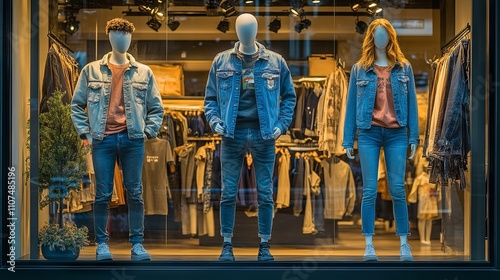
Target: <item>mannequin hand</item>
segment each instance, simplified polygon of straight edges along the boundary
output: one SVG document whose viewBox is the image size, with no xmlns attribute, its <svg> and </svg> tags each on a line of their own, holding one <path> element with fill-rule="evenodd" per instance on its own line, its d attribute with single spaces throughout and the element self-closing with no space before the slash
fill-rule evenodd
<svg viewBox="0 0 500 280">
<path fill-rule="evenodd" d="M 217 123 L 214 129 L 215 132 L 219 134 L 223 134 L 224 132 L 224 130 L 222 126 L 220 125 L 222 124 Z"/>
<path fill-rule="evenodd" d="M 355 159 L 355 156 L 353 154 L 353 148 L 346 148 L 347 157 L 351 159 Z"/>
<path fill-rule="evenodd" d="M 90 142 L 89 141 L 85 139 L 86 140 L 82 140 L 82 143 L 83 147 L 86 147 L 90 145 Z"/>
<path fill-rule="evenodd" d="M 414 158 L 416 151 L 417 145 L 415 144 L 411 144 L 411 154 L 409 158 L 408 159 L 412 160 Z"/>
<path fill-rule="evenodd" d="M 276 126 L 273 130 L 273 134 L 272 135 L 273 139 L 277 140 L 276 139 L 281 135 L 281 129 L 277 127 Z"/>
</svg>

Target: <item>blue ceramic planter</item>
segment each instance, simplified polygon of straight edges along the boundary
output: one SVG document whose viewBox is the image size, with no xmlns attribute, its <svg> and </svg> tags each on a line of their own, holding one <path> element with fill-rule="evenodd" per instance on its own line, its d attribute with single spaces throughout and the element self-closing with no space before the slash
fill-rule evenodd
<svg viewBox="0 0 500 280">
<path fill-rule="evenodd" d="M 65 250 L 63 251 L 56 247 L 54 251 L 49 250 L 51 249 L 46 245 L 42 245 L 41 248 L 43 257 L 48 260 L 75 260 L 78 258 L 79 254 L 79 250 L 75 251 L 75 252 L 71 250 Z"/>
</svg>

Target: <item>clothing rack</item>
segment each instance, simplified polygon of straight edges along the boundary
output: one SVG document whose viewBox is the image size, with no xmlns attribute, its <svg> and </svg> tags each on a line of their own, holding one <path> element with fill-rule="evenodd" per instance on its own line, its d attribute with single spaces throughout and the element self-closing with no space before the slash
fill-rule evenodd
<svg viewBox="0 0 500 280">
<path fill-rule="evenodd" d="M 294 83 L 311 82 L 324 82 L 326 79 L 326 77 L 302 77 L 302 78 L 294 80 L 293 81 Z"/>
<path fill-rule="evenodd" d="M 164 108 L 164 110 L 178 111 L 193 111 L 202 112 L 204 111 L 203 106 L 193 105 L 165 105 Z"/>
<path fill-rule="evenodd" d="M 221 141 L 222 139 L 222 137 L 220 136 L 204 136 L 196 137 L 188 136 L 187 139 L 189 141 Z"/>
<path fill-rule="evenodd" d="M 452 47 L 458 42 L 470 33 L 471 30 L 471 26 L 468 22 L 466 26 L 466 27 L 461 30 L 456 36 L 441 48 L 442 53 L 444 53 L 451 47 Z"/>
<path fill-rule="evenodd" d="M 66 49 L 67 50 L 72 53 L 74 53 L 74 51 L 65 43 L 56 36 L 53 32 L 49 31 L 49 34 L 48 32 L 47 36 L 59 45 Z"/>
<path fill-rule="evenodd" d="M 288 149 L 291 151 L 297 151 L 301 152 L 306 151 L 317 151 L 318 149 L 318 147 L 311 147 L 295 146 L 288 146 Z M 278 146 L 280 145 L 275 145 Z"/>
</svg>

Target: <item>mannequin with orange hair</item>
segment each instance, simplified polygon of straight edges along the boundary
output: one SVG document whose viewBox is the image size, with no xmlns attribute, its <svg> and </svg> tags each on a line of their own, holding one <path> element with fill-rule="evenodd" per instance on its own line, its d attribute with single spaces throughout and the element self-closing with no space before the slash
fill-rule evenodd
<svg viewBox="0 0 500 280">
<path fill-rule="evenodd" d="M 412 261 L 411 247 L 407 244 L 407 238 L 410 234 L 406 198 L 404 186 L 407 150 L 409 145 L 411 149 L 409 159 L 413 159 L 419 141 L 418 124 L 418 113 L 416 97 L 416 91 L 412 67 L 401 51 L 397 41 L 396 31 L 388 20 L 381 18 L 373 21 L 369 26 L 362 47 L 362 55 L 359 61 L 352 67 L 348 91 L 344 131 L 344 137 L 342 145 L 345 149 L 349 158 L 354 159 L 353 150 L 356 134 L 363 177 L 363 194 L 361 211 L 362 225 L 362 235 L 365 236 L 366 246 L 363 258 L 366 262 L 378 260 L 372 241 L 374 235 L 375 205 L 377 194 L 378 168 L 380 149 L 384 149 L 387 176 L 390 193 L 393 201 L 394 213 L 396 224 L 396 235 L 400 237 L 400 261 Z"/>
</svg>

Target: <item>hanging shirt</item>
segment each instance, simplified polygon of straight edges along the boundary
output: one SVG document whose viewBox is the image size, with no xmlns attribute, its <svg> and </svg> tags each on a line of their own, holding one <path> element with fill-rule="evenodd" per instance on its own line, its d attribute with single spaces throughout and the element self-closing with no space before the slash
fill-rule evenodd
<svg viewBox="0 0 500 280">
<path fill-rule="evenodd" d="M 108 112 L 106 124 L 105 133 L 107 135 L 119 133 L 127 130 L 124 101 L 123 94 L 123 80 L 124 72 L 128 69 L 129 65 L 128 64 L 120 65 L 115 65 L 108 62 L 108 66 L 112 73 L 111 87 L 109 107 Z"/>
<path fill-rule="evenodd" d="M 239 128 L 246 128 L 259 129 L 259 120 L 258 116 L 255 92 L 254 75 L 254 64 L 258 57 L 258 53 L 252 55 L 248 55 L 240 53 L 238 55 L 242 61 L 241 86 L 240 97 L 237 118 L 236 126 Z"/>
<path fill-rule="evenodd" d="M 374 64 L 374 70 L 377 75 L 377 85 L 376 98 L 374 106 L 373 113 L 372 124 L 375 125 L 390 128 L 396 128 L 400 127 L 396 117 L 393 98 L 392 94 L 392 90 L 390 77 L 391 73 L 388 67 L 384 67 L 380 66 Z"/>
<path fill-rule="evenodd" d="M 143 198 L 144 202 L 144 215 L 168 215 L 168 206 L 167 201 L 171 196 L 167 170 L 168 164 L 174 162 L 174 157 L 169 142 L 166 140 L 158 138 L 153 138 L 145 142 L 145 150 L 144 163 L 142 169 Z"/>
</svg>

